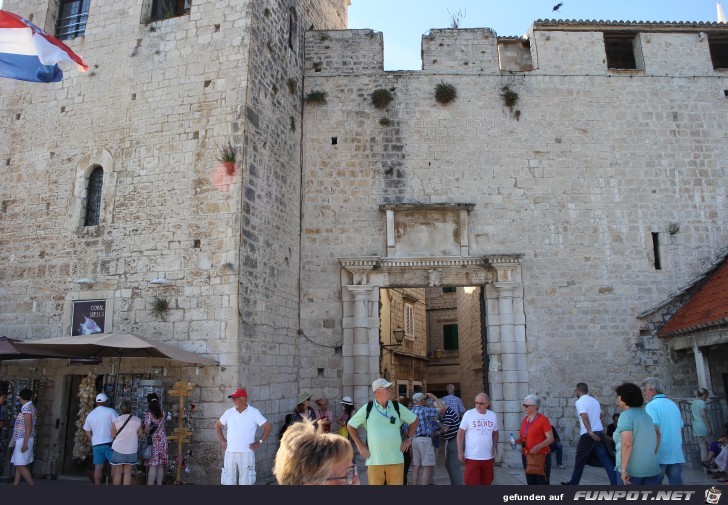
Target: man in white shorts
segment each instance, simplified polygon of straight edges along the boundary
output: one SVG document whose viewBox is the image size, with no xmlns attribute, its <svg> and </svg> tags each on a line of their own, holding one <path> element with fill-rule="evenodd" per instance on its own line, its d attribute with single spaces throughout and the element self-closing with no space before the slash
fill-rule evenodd
<svg viewBox="0 0 728 505">
<path fill-rule="evenodd" d="M 228 396 L 233 401 L 234 407 L 227 410 L 215 424 L 215 430 L 224 452 L 224 464 L 221 476 L 221 485 L 253 485 L 256 479 L 255 460 L 254 452 L 269 437 L 272 427 L 257 409 L 247 404 L 247 393 L 245 389 L 239 387 L 234 393 Z M 256 440 L 256 432 L 259 425 L 263 431 L 261 437 Z M 227 438 L 223 433 L 223 426 L 227 426 Z"/>
<path fill-rule="evenodd" d="M 414 406 L 411 411 L 418 417 L 418 423 L 412 445 L 413 451 L 412 459 L 413 473 L 412 481 L 414 485 L 426 485 L 430 484 L 432 472 L 436 463 L 436 457 L 432 439 L 433 431 L 433 421 L 437 419 L 440 413 L 444 413 L 446 406 L 436 396 L 431 393 L 426 393 L 418 392 L 413 397 Z M 438 407 L 426 407 L 426 401 L 429 396 Z M 420 476 L 420 469 L 423 471 Z"/>
</svg>

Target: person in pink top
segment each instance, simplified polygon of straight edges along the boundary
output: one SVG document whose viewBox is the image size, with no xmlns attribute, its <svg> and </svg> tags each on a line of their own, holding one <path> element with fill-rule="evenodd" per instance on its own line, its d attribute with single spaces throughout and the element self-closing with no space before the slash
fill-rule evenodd
<svg viewBox="0 0 728 505">
<path fill-rule="evenodd" d="M 142 421 L 132 413 L 132 406 L 130 400 L 123 400 L 119 408 L 121 415 L 114 420 L 112 425 L 111 432 L 113 439 L 111 447 L 111 456 L 109 460 L 112 467 L 112 480 L 114 485 L 131 485 L 131 479 L 132 465 L 136 464 L 139 437 L 142 433 Z"/>
</svg>

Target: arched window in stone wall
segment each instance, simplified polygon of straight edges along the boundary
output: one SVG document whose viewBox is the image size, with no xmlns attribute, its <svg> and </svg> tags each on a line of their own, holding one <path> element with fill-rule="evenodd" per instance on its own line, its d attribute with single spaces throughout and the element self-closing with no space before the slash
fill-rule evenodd
<svg viewBox="0 0 728 505">
<path fill-rule="evenodd" d="M 84 219 L 84 226 L 98 226 L 100 219 L 103 183 L 103 167 L 96 165 L 89 174 L 86 195 L 86 203 Z"/>
</svg>

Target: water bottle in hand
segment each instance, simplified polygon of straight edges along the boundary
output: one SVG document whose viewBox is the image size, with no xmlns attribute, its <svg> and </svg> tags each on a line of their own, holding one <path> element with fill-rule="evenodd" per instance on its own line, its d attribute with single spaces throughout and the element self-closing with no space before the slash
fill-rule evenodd
<svg viewBox="0 0 728 505">
<path fill-rule="evenodd" d="M 513 433 L 510 433 L 509 438 L 510 445 L 512 449 L 516 449 L 517 447 L 517 445 L 515 437 L 514 437 Z"/>
</svg>

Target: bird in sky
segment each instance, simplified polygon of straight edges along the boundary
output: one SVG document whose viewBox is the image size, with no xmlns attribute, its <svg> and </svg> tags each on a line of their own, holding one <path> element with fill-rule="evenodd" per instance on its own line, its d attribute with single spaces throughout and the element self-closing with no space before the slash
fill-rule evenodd
<svg viewBox="0 0 728 505">
<path fill-rule="evenodd" d="M 560 7 L 564 4 L 563 3 L 559 3 L 555 5 L 552 10 L 554 12 L 559 11 Z"/>
</svg>

